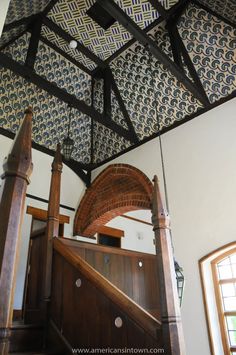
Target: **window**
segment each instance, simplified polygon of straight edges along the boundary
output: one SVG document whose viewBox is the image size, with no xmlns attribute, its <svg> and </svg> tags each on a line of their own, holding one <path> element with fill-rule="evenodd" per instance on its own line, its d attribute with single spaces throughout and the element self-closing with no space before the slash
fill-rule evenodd
<svg viewBox="0 0 236 355">
<path fill-rule="evenodd" d="M 236 249 L 228 251 L 224 254 L 219 256 L 211 262 L 213 275 L 213 280 L 216 298 L 216 302 L 218 313 L 220 328 L 222 339 L 222 343 L 225 354 L 229 354 L 236 355 Z"/>
</svg>

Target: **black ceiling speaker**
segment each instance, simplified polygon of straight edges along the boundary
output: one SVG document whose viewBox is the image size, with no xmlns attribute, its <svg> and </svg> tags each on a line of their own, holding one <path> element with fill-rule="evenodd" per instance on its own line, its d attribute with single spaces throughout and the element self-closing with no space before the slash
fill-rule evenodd
<svg viewBox="0 0 236 355">
<path fill-rule="evenodd" d="M 89 10 L 87 10 L 87 15 L 91 18 L 100 26 L 105 30 L 106 30 L 112 26 L 116 21 L 99 3 L 95 2 Z"/>
</svg>

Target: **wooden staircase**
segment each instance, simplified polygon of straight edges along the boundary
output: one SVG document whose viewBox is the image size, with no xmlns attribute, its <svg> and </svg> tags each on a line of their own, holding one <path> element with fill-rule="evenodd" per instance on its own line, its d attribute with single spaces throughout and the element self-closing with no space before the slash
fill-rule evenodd
<svg viewBox="0 0 236 355">
<path fill-rule="evenodd" d="M 50 326 L 56 329 L 58 335 L 65 344 L 71 354 L 72 348 L 129 348 L 133 347 L 140 348 L 163 348 L 162 334 L 161 329 L 161 323 L 126 295 L 79 256 L 77 252 L 63 240 L 55 239 L 54 246 L 52 288 L 51 310 L 50 317 Z"/>
</svg>

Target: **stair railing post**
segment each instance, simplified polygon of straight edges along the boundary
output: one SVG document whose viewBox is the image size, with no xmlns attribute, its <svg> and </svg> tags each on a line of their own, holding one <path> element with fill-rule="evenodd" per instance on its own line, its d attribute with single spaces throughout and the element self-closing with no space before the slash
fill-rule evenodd
<svg viewBox="0 0 236 355">
<path fill-rule="evenodd" d="M 58 144 L 54 159 L 52 163 L 52 169 L 50 189 L 49 198 L 48 210 L 47 223 L 46 233 L 44 247 L 44 265 L 43 296 L 44 306 L 46 314 L 44 315 L 47 321 L 48 305 L 50 301 L 51 293 L 51 284 L 52 266 L 53 244 L 53 238 L 59 236 L 59 224 L 60 202 L 61 179 L 62 167 L 62 160 L 61 149 L 60 144 Z"/>
<path fill-rule="evenodd" d="M 2 178 L 3 182 L 0 194 L 0 354 L 8 354 L 9 350 L 10 336 L 10 329 L 12 322 L 13 304 L 16 278 L 16 274 L 18 263 L 18 257 L 20 245 L 21 229 L 23 218 L 27 185 L 30 183 L 29 178 L 32 172 L 33 165 L 31 155 L 32 110 L 29 106 L 25 113 L 25 117 L 15 138 L 10 152 L 4 161 Z"/>
<path fill-rule="evenodd" d="M 157 176 L 154 176 L 154 185 L 152 207 L 152 220 L 154 228 L 156 250 L 158 265 L 158 271 L 161 305 L 161 317 L 163 338 L 166 354 L 171 355 L 185 355 L 185 348 L 182 325 L 181 319 L 179 302 L 174 264 L 174 260 L 170 232 L 170 219 L 168 214 L 163 205 L 160 192 Z"/>
</svg>

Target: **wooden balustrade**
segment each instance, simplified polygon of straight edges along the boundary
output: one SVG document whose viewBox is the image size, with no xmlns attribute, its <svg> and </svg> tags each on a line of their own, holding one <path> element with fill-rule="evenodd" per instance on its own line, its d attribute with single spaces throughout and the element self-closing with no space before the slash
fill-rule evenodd
<svg viewBox="0 0 236 355">
<path fill-rule="evenodd" d="M 122 292 L 93 268 L 74 251 L 73 248 L 68 246 L 60 239 L 54 239 L 53 277 L 51 311 L 51 319 L 59 330 L 61 334 L 71 346 L 76 347 L 114 347 L 162 348 L 162 343 L 161 326 L 160 322 L 153 317 Z M 115 326 L 115 321 L 117 317 L 121 318 L 123 323 L 120 328 Z"/>
<path fill-rule="evenodd" d="M 155 318 L 160 319 L 160 301 L 158 281 L 158 272 L 156 255 L 115 248 L 89 243 L 63 238 L 63 243 L 73 249 L 76 254 L 80 256 L 107 279 L 143 308 L 154 316 Z"/>
</svg>

